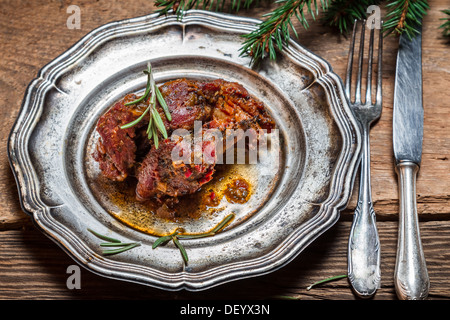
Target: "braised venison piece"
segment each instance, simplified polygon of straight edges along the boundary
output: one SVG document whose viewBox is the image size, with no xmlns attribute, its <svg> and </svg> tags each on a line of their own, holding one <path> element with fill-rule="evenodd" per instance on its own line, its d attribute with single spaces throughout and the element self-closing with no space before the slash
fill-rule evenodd
<svg viewBox="0 0 450 320">
<path fill-rule="evenodd" d="M 138 170 L 138 183 L 136 189 L 137 200 L 146 200 L 154 196 L 159 196 L 163 195 L 173 197 L 194 193 L 203 185 L 211 180 L 214 172 L 215 160 L 214 152 L 215 148 L 215 143 L 210 141 L 204 141 L 202 144 L 202 152 L 211 156 L 210 161 L 204 162 L 200 164 L 178 162 L 174 162 L 172 158 L 172 152 L 183 142 L 173 141 L 166 139 L 157 149 L 153 146 L 145 158 Z"/>
<path fill-rule="evenodd" d="M 174 152 L 185 152 L 192 147 L 182 144 L 187 142 L 182 139 L 172 140 L 170 136 L 175 129 L 183 129 L 193 133 L 195 121 L 201 121 L 203 130 L 214 129 L 224 132 L 228 129 L 264 129 L 269 130 L 275 127 L 274 122 L 261 102 L 249 95 L 248 91 L 238 83 L 228 82 L 221 79 L 210 81 L 179 79 L 161 85 L 160 90 L 167 104 L 172 117 L 170 123 L 166 118 L 161 107 L 157 104 L 156 109 L 160 114 L 169 135 L 169 139 L 160 140 L 159 147 L 155 148 L 153 141 L 149 141 L 145 135 L 149 119 L 148 115 L 139 123 L 131 128 L 121 129 L 121 126 L 138 118 L 145 110 L 148 102 L 126 106 L 127 102 L 134 100 L 136 96 L 132 94 L 126 96 L 110 108 L 99 120 L 96 128 L 100 136 L 94 156 L 104 176 L 115 181 L 124 181 L 129 175 L 137 178 L 136 196 L 138 200 L 143 201 L 156 197 L 176 197 L 196 192 L 200 187 L 212 179 L 217 156 L 215 142 L 207 139 L 203 140 L 201 147 L 203 155 L 201 164 L 194 160 L 190 163 L 174 161 Z"/>
<path fill-rule="evenodd" d="M 129 94 L 115 104 L 103 115 L 99 119 L 96 129 L 100 136 L 96 146 L 96 150 L 93 154 L 94 159 L 98 162 L 103 175 L 112 180 L 117 181 L 121 181 L 125 180 L 135 165 L 135 161 L 137 148 L 136 143 L 136 128 L 121 129 L 120 126 L 124 125 L 138 118 L 144 109 L 140 110 L 141 104 L 132 109 L 124 104 L 136 99 L 135 94 Z"/>
</svg>

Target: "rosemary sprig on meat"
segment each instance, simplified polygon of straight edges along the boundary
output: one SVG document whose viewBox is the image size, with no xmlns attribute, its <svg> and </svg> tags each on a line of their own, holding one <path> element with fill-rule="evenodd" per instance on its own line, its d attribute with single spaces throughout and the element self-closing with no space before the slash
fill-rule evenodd
<svg viewBox="0 0 450 320">
<path fill-rule="evenodd" d="M 147 75 L 147 83 L 145 93 L 139 98 L 125 104 L 127 106 L 137 104 L 143 102 L 148 102 L 148 106 L 142 114 L 138 118 L 133 121 L 121 126 L 120 129 L 126 129 L 134 126 L 140 122 L 145 117 L 147 113 L 150 113 L 148 126 L 146 132 L 149 140 L 153 139 L 155 148 L 158 148 L 159 143 L 158 130 L 166 140 L 168 138 L 168 134 L 161 117 L 156 108 L 156 101 L 157 99 L 163 110 L 168 121 L 172 120 L 171 114 L 165 101 L 159 89 L 156 85 L 153 77 L 151 64 L 148 62 L 147 70 L 142 71 Z"/>
<path fill-rule="evenodd" d="M 159 237 L 153 244 L 152 247 L 154 249 L 161 245 L 166 243 L 172 240 L 177 247 L 179 249 L 185 263 L 187 264 L 189 259 L 186 251 L 184 247 L 179 240 L 188 239 L 193 239 L 206 237 L 213 236 L 219 232 L 236 216 L 232 213 L 228 215 L 218 224 L 210 231 L 204 233 L 192 234 L 181 234 L 182 229 L 178 228 L 171 234 Z"/>
<path fill-rule="evenodd" d="M 121 253 L 141 245 L 140 242 L 134 242 L 124 243 L 117 239 L 113 238 L 100 234 L 95 231 L 91 229 L 88 229 L 90 232 L 100 239 L 107 241 L 108 242 L 100 243 L 100 246 L 109 248 L 113 247 L 115 249 L 106 249 L 101 252 L 105 255 L 111 255 Z"/>
</svg>

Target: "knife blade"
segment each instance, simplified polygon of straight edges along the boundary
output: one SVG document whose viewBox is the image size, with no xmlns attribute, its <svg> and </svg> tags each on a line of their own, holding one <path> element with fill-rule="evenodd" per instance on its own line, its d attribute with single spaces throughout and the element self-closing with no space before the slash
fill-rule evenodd
<svg viewBox="0 0 450 320">
<path fill-rule="evenodd" d="M 416 180 L 422 158 L 423 128 L 423 120 L 424 116 L 422 92 L 422 43 L 421 26 L 417 27 L 420 32 L 411 40 L 404 32 L 400 37 L 397 57 L 394 96 L 393 127 L 393 143 L 396 171 L 398 175 L 399 201 L 399 225 L 397 255 L 394 278 L 397 295 L 400 299 L 424 299 L 428 296 L 429 284 L 428 274 L 420 236 L 416 199 Z"/>
<path fill-rule="evenodd" d="M 406 34 L 401 34 L 399 42 L 399 46 L 397 58 L 395 83 L 394 100 L 393 129 L 393 144 L 395 160 L 398 162 L 405 161 L 411 161 L 419 165 L 421 161 L 423 134 L 423 118 L 422 87 L 421 34 L 416 35 L 411 41 Z"/>
</svg>

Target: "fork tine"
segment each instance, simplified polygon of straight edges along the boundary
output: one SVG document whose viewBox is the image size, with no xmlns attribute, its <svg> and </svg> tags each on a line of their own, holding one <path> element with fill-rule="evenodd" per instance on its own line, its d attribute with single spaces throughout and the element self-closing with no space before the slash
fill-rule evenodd
<svg viewBox="0 0 450 320">
<path fill-rule="evenodd" d="M 378 59 L 377 64 L 378 62 L 377 79 L 377 84 L 376 99 L 375 104 L 381 106 L 382 102 L 382 56 L 383 38 L 382 29 L 383 21 L 381 21 L 379 33 L 379 38 L 378 55 Z"/>
<path fill-rule="evenodd" d="M 374 35 L 374 28 L 371 28 L 370 34 L 369 47 L 369 56 L 367 74 L 366 96 L 365 101 L 366 104 L 371 104 L 372 102 L 372 93 L 371 89 L 372 83 L 372 71 L 373 55 Z"/>
<path fill-rule="evenodd" d="M 355 19 L 353 28 L 352 39 L 350 45 L 349 51 L 347 68 L 346 72 L 345 91 L 346 95 L 350 101 L 351 84 L 352 74 L 353 56 L 354 54 L 355 40 L 357 25 L 358 24 L 356 19 Z"/>
<path fill-rule="evenodd" d="M 366 20 L 363 20 L 361 32 L 360 42 L 360 46 L 358 62 L 358 69 L 356 86 L 355 93 L 355 102 L 360 104 L 361 100 L 361 91 L 362 71 L 363 66 L 364 46 L 364 40 L 365 32 Z"/>
</svg>

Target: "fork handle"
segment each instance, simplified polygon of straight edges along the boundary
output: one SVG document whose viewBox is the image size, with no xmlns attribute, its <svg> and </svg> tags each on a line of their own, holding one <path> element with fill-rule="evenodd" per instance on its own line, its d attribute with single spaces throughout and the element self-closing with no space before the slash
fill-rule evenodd
<svg viewBox="0 0 450 320">
<path fill-rule="evenodd" d="M 352 227 L 350 232 L 348 254 L 348 274 L 349 280 L 356 294 L 363 298 L 368 298 L 374 295 L 379 286 L 381 276 L 380 271 L 380 244 L 376 224 L 376 219 L 371 197 L 370 176 L 370 153 L 369 130 L 366 126 L 363 130 L 363 148 L 361 158 L 360 184 L 358 202 L 356 209 L 354 213 Z"/>
<path fill-rule="evenodd" d="M 397 256 L 394 277 L 395 288 L 399 299 L 408 300 L 420 300 L 424 299 L 428 296 L 429 286 L 429 279 L 424 255 L 420 237 L 416 200 L 416 179 L 419 167 L 416 163 L 409 162 L 399 162 L 396 167 L 399 181 L 399 226 Z"/>
</svg>

